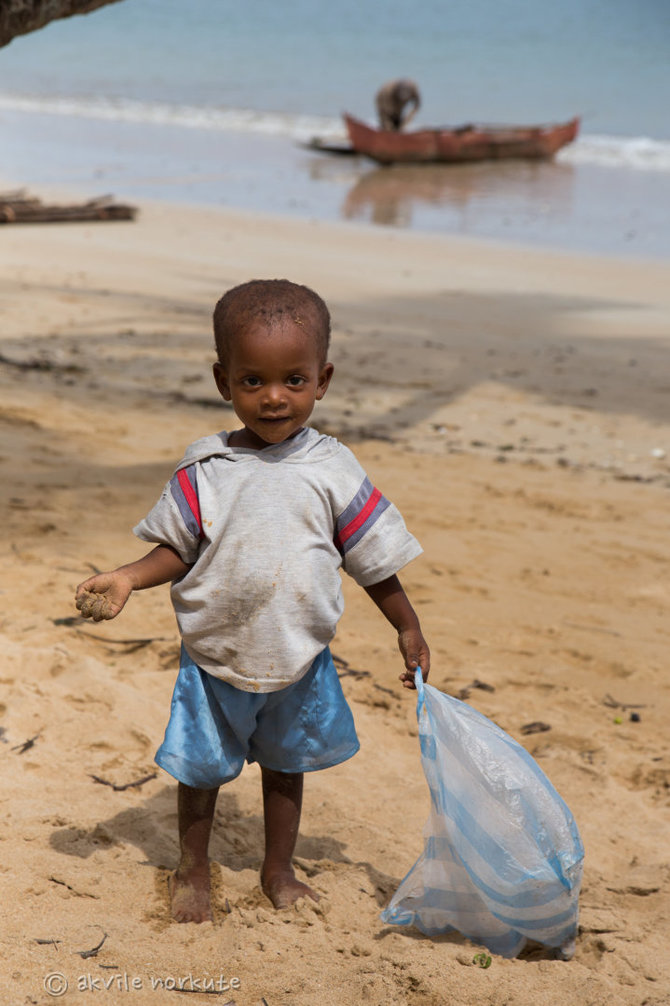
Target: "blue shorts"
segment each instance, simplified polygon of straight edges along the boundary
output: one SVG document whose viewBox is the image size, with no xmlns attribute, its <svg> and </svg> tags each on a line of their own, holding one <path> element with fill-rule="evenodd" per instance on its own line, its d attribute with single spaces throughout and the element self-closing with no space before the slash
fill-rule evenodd
<svg viewBox="0 0 670 1006">
<path fill-rule="evenodd" d="M 181 664 L 172 699 L 171 712 L 164 740 L 155 757 L 157 764 L 181 782 L 194 788 L 213 789 L 239 776 L 245 762 L 257 762 L 265 768 L 286 773 L 301 773 L 331 767 L 353 756 L 360 749 L 352 714 L 346 701 L 328 647 L 317 657 L 307 673 L 298 681 L 281 690 L 268 693 L 243 691 L 207 673 L 194 663 L 182 646 Z"/>
</svg>

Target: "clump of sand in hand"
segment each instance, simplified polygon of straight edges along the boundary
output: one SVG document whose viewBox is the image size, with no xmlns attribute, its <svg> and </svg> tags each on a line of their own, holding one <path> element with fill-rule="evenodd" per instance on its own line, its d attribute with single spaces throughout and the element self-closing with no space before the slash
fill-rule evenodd
<svg viewBox="0 0 670 1006">
<path fill-rule="evenodd" d="M 76 599 L 76 607 L 81 612 L 82 616 L 91 618 L 95 621 L 108 620 L 114 618 L 116 613 L 111 603 L 105 595 L 86 590 L 83 590 Z"/>
</svg>

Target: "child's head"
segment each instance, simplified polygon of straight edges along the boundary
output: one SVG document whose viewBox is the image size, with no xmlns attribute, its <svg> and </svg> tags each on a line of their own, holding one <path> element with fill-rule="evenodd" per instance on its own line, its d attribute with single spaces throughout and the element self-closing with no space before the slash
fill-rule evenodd
<svg viewBox="0 0 670 1006">
<path fill-rule="evenodd" d="M 330 316 L 327 306 L 320 296 L 309 288 L 283 279 L 253 280 L 232 288 L 217 302 L 213 317 L 215 342 L 219 362 L 225 366 L 236 338 L 252 325 L 263 323 L 269 330 L 287 318 L 301 326 L 315 340 L 321 365 L 326 362 L 330 339 Z"/>
<path fill-rule="evenodd" d="M 213 368 L 217 386 L 225 400 L 230 401 L 245 428 L 230 435 L 232 445 L 259 449 L 289 439 L 299 431 L 310 416 L 316 402 L 326 393 L 334 368 L 327 360 L 330 330 L 329 312 L 321 298 L 308 288 L 283 280 L 256 280 L 234 288 L 224 295 L 215 307 L 214 328 L 218 359 Z"/>
</svg>

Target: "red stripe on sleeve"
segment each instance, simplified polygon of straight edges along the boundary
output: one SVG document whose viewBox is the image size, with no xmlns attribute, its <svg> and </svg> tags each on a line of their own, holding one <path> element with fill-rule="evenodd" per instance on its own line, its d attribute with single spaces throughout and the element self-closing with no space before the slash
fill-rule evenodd
<svg viewBox="0 0 670 1006">
<path fill-rule="evenodd" d="M 187 503 L 195 519 L 201 534 L 203 530 L 201 518 L 198 498 L 189 479 L 185 469 L 180 469 L 177 474 L 177 477 Z"/>
<path fill-rule="evenodd" d="M 344 527 L 338 536 L 338 540 L 342 545 L 349 538 L 362 526 L 373 511 L 382 495 L 379 489 L 374 488 L 367 502 L 357 516 Z"/>
</svg>

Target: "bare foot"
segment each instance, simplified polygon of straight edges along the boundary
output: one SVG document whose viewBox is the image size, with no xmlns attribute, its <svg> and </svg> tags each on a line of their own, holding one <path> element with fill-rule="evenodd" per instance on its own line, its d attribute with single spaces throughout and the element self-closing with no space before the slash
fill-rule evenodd
<svg viewBox="0 0 670 1006">
<path fill-rule="evenodd" d="M 308 897 L 317 903 L 321 897 L 308 886 L 297 879 L 291 869 L 274 873 L 262 872 L 261 877 L 262 890 L 276 909 L 283 909 L 289 907 L 301 898 Z"/>
<path fill-rule="evenodd" d="M 206 871 L 198 870 L 193 870 L 180 876 L 179 871 L 175 871 L 168 879 L 168 886 L 171 904 L 171 913 L 174 920 L 180 923 L 212 921 L 210 897 L 210 884 L 209 867 Z"/>
</svg>

